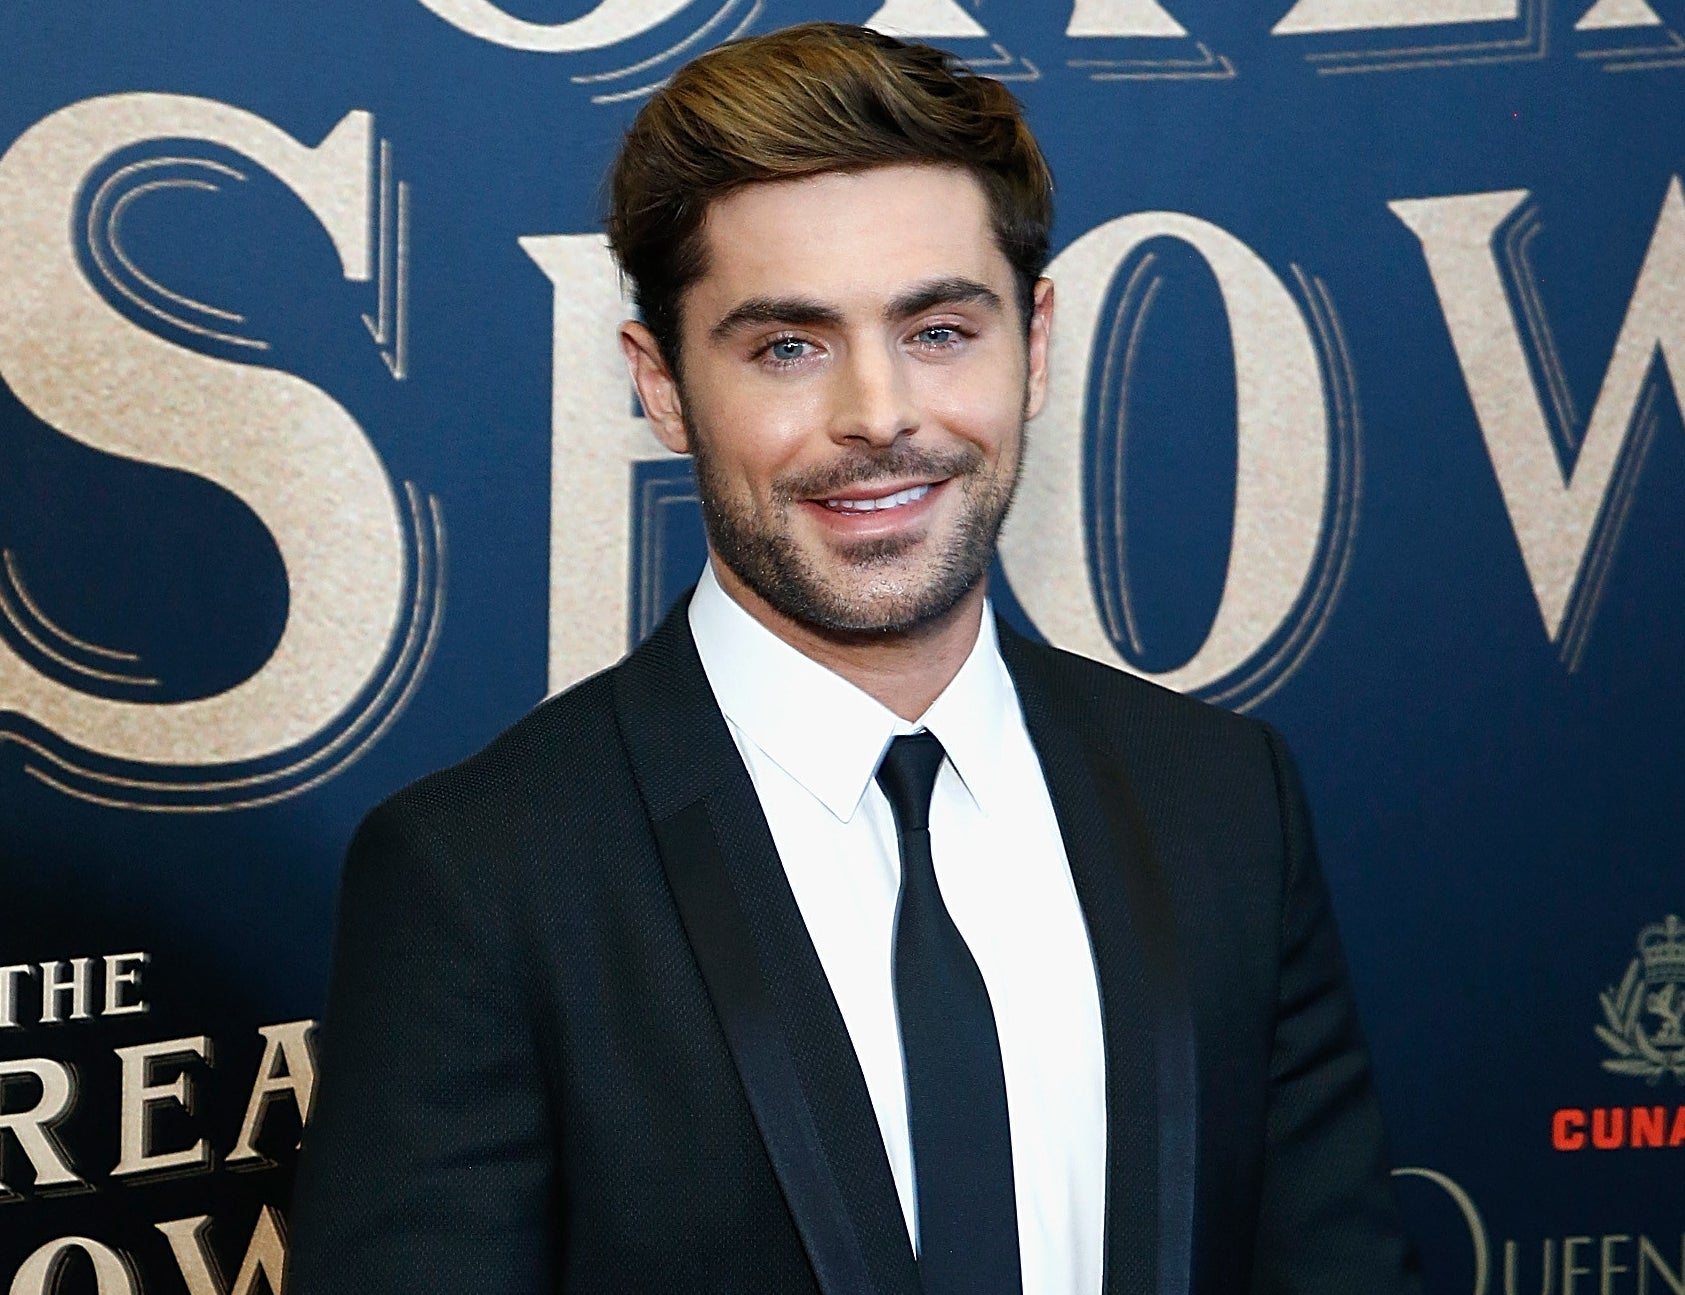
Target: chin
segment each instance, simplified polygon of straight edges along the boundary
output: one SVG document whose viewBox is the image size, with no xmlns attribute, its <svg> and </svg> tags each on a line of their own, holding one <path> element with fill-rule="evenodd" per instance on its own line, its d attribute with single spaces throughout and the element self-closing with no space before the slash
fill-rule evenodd
<svg viewBox="0 0 1685 1295">
<path fill-rule="evenodd" d="M 712 551 L 747 590 L 787 620 L 826 637 L 877 638 L 921 633 L 944 625 L 986 579 L 1004 506 L 971 510 L 954 525 L 921 528 L 920 532 L 837 546 L 832 538 L 800 534 L 799 528 L 760 525 L 749 510 L 730 509 L 704 489 L 704 516 Z"/>
<path fill-rule="evenodd" d="M 821 633 L 854 637 L 912 634 L 945 623 L 980 583 L 984 572 L 959 572 L 950 568 L 936 574 L 924 573 L 920 579 L 881 578 L 822 581 L 805 572 L 797 579 L 776 579 L 759 588 L 754 580 L 745 582 L 773 608 L 792 620 Z"/>
</svg>

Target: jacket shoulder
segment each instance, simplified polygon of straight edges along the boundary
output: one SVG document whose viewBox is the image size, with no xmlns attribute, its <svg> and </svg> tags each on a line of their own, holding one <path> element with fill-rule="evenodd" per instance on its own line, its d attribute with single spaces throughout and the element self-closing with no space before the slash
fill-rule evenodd
<svg viewBox="0 0 1685 1295">
<path fill-rule="evenodd" d="M 1156 837 L 1166 862 L 1250 857 L 1260 848 L 1279 863 L 1288 854 L 1292 823 L 1299 815 L 1300 794 L 1292 759 L 1279 733 L 1262 721 L 1234 713 L 1068 651 L 1026 642 L 1014 634 L 1011 647 L 1003 634 L 1002 645 L 1034 733 L 1037 714 L 1075 734 L 1089 750 L 1123 773 Z"/>
<path fill-rule="evenodd" d="M 1160 758 L 1189 749 L 1207 757 L 1224 752 L 1265 757 L 1271 742 L 1280 740 L 1267 723 L 1177 692 L 1123 670 L 1048 644 L 1036 643 L 1010 631 L 1002 633 L 1002 648 L 1015 675 L 1041 690 L 1049 706 L 1093 745 L 1112 753 L 1127 755 L 1149 749 Z"/>
<path fill-rule="evenodd" d="M 491 840 L 537 814 L 550 818 L 567 807 L 594 804 L 619 784 L 630 793 L 632 785 L 616 717 L 609 669 L 547 699 L 466 758 L 408 784 L 377 805 L 364 823 L 395 817 L 426 825 L 447 836 L 469 834 Z"/>
</svg>

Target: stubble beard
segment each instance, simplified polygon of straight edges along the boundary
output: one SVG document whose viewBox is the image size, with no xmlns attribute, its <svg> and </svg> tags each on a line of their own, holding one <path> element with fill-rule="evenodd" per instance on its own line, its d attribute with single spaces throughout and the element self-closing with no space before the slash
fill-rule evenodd
<svg viewBox="0 0 1685 1295">
<path fill-rule="evenodd" d="M 731 496 L 708 451 L 707 439 L 691 428 L 690 437 L 706 532 L 713 552 L 746 586 L 782 615 L 827 635 L 851 638 L 909 634 L 942 621 L 986 576 L 1017 484 L 1017 458 L 1006 472 L 989 472 L 982 451 L 974 444 L 943 453 L 923 451 L 900 439 L 884 450 L 862 450 L 821 470 L 778 478 L 772 488 L 773 514 L 765 520 Z M 834 552 L 856 579 L 830 577 L 815 568 L 794 537 L 791 512 L 802 500 L 825 496 L 851 486 L 909 478 L 946 479 L 944 489 L 961 491 L 962 512 L 957 526 L 939 550 L 930 552 L 922 566 L 909 570 L 900 563 L 911 550 L 931 542 L 927 534 L 862 542 Z"/>
</svg>

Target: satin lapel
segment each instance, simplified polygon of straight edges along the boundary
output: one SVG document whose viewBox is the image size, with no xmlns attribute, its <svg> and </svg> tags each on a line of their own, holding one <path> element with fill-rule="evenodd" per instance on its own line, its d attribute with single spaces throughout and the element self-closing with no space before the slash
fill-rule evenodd
<svg viewBox="0 0 1685 1295">
<path fill-rule="evenodd" d="M 615 697 L 622 733 L 655 828 L 665 870 L 763 1140 L 823 1290 L 829 1295 L 918 1295 L 917 1272 L 898 1198 L 865 1083 L 844 1024 L 788 883 L 751 782 L 709 688 L 691 637 L 683 600 L 653 636 L 615 672 Z"/>
<path fill-rule="evenodd" d="M 1147 825 L 1123 767 L 1080 734 L 1075 711 L 1082 699 L 1062 698 L 1040 650 L 1002 626 L 1001 643 L 1051 795 L 1092 945 L 1100 992 L 1105 1051 L 1107 1125 L 1105 1291 L 1109 1295 L 1186 1295 L 1190 1291 L 1197 1105 L 1194 1042 L 1168 890 L 1155 860 Z"/>
</svg>

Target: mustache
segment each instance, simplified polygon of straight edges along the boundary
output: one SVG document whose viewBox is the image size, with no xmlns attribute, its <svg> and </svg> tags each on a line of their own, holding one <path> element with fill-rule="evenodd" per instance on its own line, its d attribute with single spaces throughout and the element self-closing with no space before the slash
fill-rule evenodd
<svg viewBox="0 0 1685 1295">
<path fill-rule="evenodd" d="M 787 474 L 774 481 L 772 491 L 776 501 L 786 504 L 829 495 L 846 488 L 881 481 L 887 483 L 913 478 L 942 479 L 973 473 L 982 465 L 982 450 L 973 444 L 942 451 L 932 451 L 899 440 L 882 449 L 857 449 L 830 463 L 817 468 Z"/>
</svg>

